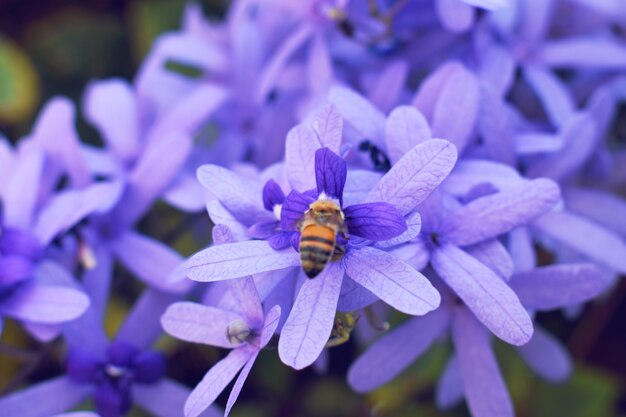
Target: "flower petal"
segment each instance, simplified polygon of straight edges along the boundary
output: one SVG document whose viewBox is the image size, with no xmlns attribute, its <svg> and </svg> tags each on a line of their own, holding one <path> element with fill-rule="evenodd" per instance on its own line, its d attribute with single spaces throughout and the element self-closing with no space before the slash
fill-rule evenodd
<svg viewBox="0 0 626 417">
<path fill-rule="evenodd" d="M 475 416 L 487 416 L 514 417 L 513 407 L 505 383 L 499 370 L 496 359 L 490 345 L 488 334 L 482 326 L 472 315 L 468 310 L 459 310 L 453 319 L 452 333 L 460 372 L 465 394 L 471 414 Z"/>
<path fill-rule="evenodd" d="M 236 241 L 240 241 L 249 239 L 247 228 L 243 226 L 241 222 L 233 216 L 233 214 L 229 211 L 217 200 L 211 200 L 206 204 L 207 211 L 212 222 L 216 225 L 220 224 L 226 226 L 234 236 Z"/>
<path fill-rule="evenodd" d="M 160 137 L 158 141 L 154 141 L 145 150 L 137 161 L 128 179 L 128 184 L 123 197 L 115 210 L 115 214 L 121 223 L 130 225 L 135 223 L 162 194 L 171 183 L 192 150 L 191 137 L 175 132 L 169 132 Z"/>
<path fill-rule="evenodd" d="M 186 292 L 193 285 L 187 280 L 170 282 L 169 277 L 183 262 L 183 258 L 176 252 L 168 246 L 161 242 L 133 231 L 128 231 L 121 234 L 109 243 L 113 252 L 126 268 L 138 278 L 155 288 L 165 292 L 178 293 Z"/>
<path fill-rule="evenodd" d="M 25 280 L 33 276 L 35 272 L 35 264 L 29 259 L 25 257 L 12 255 L 3 255 L 0 259 L 0 285 L 6 288 Z"/>
<path fill-rule="evenodd" d="M 618 235 L 611 230 L 604 228 L 585 218 L 565 211 L 547 213 L 532 223 L 533 228 L 541 232 L 599 263 L 622 273 L 626 273 L 626 242 Z"/>
<path fill-rule="evenodd" d="M 573 305 L 590 300 L 608 288 L 611 281 L 603 270 L 592 264 L 575 264 L 555 265 L 538 268 L 523 272 L 516 273 L 511 280 L 510 287 L 514 290 L 525 307 L 538 310 L 551 310 Z"/>
<path fill-rule="evenodd" d="M 224 417 L 228 417 L 229 414 L 240 393 L 244 383 L 248 376 L 258 356 L 259 352 L 254 352 L 242 369 L 235 382 L 228 398 L 227 403 L 225 410 Z"/>
<path fill-rule="evenodd" d="M 526 80 L 531 86 L 539 98 L 549 119 L 555 128 L 560 127 L 565 120 L 575 111 L 575 104 L 570 92 L 567 88 L 551 71 L 535 66 L 527 66 L 523 68 L 523 73 Z"/>
<path fill-rule="evenodd" d="M 538 61 L 550 67 L 563 68 L 575 68 L 579 70 L 588 69 L 623 70 L 626 66 L 626 48 L 618 41 L 605 37 L 594 37 L 571 37 L 560 40 L 553 40 L 542 44 L 542 47 L 537 54 Z"/>
<path fill-rule="evenodd" d="M 88 215 L 97 212 L 106 212 L 117 202 L 123 190 L 122 183 L 118 182 L 110 183 L 97 183 L 81 190 L 70 190 L 57 194 L 41 211 L 35 223 L 34 232 L 39 238 L 42 244 L 46 245 L 56 236 L 65 232 Z"/>
<path fill-rule="evenodd" d="M 395 60 L 388 63 L 381 71 L 375 83 L 369 91 L 368 98 L 372 104 L 373 104 L 385 114 L 389 112 L 393 106 L 397 103 L 399 98 L 403 91 L 409 70 L 407 62 L 403 60 Z"/>
<path fill-rule="evenodd" d="M 82 316 L 73 321 L 63 324 L 62 331 L 65 343 L 71 347 L 78 347 L 82 350 L 104 359 L 109 342 L 109 339 L 103 328 L 103 318 L 91 305 Z"/>
<path fill-rule="evenodd" d="M 365 200 L 368 193 L 380 179 L 383 176 L 379 173 L 367 170 L 351 169 L 348 172 L 343 196 L 344 206 L 347 206 L 359 203 Z"/>
<path fill-rule="evenodd" d="M 20 320 L 37 323 L 48 324 L 60 323 L 74 319 L 78 317 L 85 312 L 89 305 L 89 299 L 85 294 L 75 289 L 61 286 L 36 285 L 28 284 L 21 287 L 0 303 L 0 311 L 5 315 Z"/>
<path fill-rule="evenodd" d="M 550 382 L 561 382 L 566 379 L 571 375 L 573 365 L 566 348 L 555 338 L 549 334 L 540 327 L 536 327 L 535 331 L 531 340 L 525 345 L 516 348 L 524 360 L 532 370 L 543 378 Z"/>
<path fill-rule="evenodd" d="M 510 279 L 514 269 L 513 261 L 504 245 L 496 239 L 491 239 L 465 248 L 466 252 L 492 270 L 501 278 L 506 281 Z"/>
<path fill-rule="evenodd" d="M 285 164 L 290 185 L 295 190 L 307 190 L 315 187 L 315 152 L 322 147 L 321 143 L 314 130 L 310 127 L 303 124 L 294 126 L 288 133 L 285 144 Z"/>
<path fill-rule="evenodd" d="M 189 389 L 175 381 L 168 379 L 163 379 L 153 384 L 134 384 L 132 388 L 134 401 L 144 409 L 158 417 L 168 417 L 181 415 L 186 400 L 190 393 Z M 202 417 L 223 417 L 223 413 L 214 407 L 210 407 L 201 414 Z"/>
<path fill-rule="evenodd" d="M 392 247 L 400 244 L 405 243 L 414 239 L 418 236 L 421 229 L 421 215 L 417 212 L 411 212 L 406 216 L 405 220 L 407 225 L 407 229 L 399 235 L 393 238 L 386 240 L 374 243 L 374 247 L 381 249 Z"/>
<path fill-rule="evenodd" d="M 97 243 L 91 247 L 95 257 L 96 263 L 94 267 L 86 270 L 83 276 L 83 285 L 91 300 L 91 304 L 90 308 L 93 308 L 102 320 L 105 315 L 111 289 L 111 282 L 113 278 L 113 264 L 112 255 L 107 245 Z"/>
<path fill-rule="evenodd" d="M 263 272 L 277 270 L 300 265 L 300 254 L 291 248 L 281 251 L 276 251 L 265 241 L 246 241 L 214 246 L 199 252 L 190 258 L 187 264 L 187 275 L 193 280 L 204 282 L 209 282 L 237 278 Z"/>
<path fill-rule="evenodd" d="M 408 367 L 421 355 L 425 352 L 447 327 L 450 317 L 447 309 L 441 308 L 423 316 L 411 318 L 376 341 L 352 364 L 348 372 L 348 381 L 350 385 L 356 392 L 363 393 L 371 391 L 392 380 Z"/>
<path fill-rule="evenodd" d="M 148 146 L 153 146 L 155 141 L 159 140 L 160 136 L 166 133 L 174 131 L 190 136 L 195 135 L 202 125 L 229 97 L 229 92 L 221 86 L 213 83 L 206 82 L 197 86 L 188 94 L 179 99 L 172 105 L 167 108 L 167 111 L 161 113 L 160 116 L 148 133 L 147 142 Z"/>
<path fill-rule="evenodd" d="M 281 208 L 281 228 L 286 231 L 295 231 L 298 223 L 302 218 L 304 214 L 309 208 L 310 204 L 315 200 L 307 194 L 303 194 L 293 189 L 286 198 Z"/>
<path fill-rule="evenodd" d="M 206 188 L 218 199 L 220 203 L 240 221 L 249 226 L 263 219 L 267 219 L 267 213 L 262 206 L 262 198 L 261 187 L 257 188 L 252 185 L 250 181 L 227 169 L 216 165 L 203 165 L 197 170 L 198 181 Z"/>
<path fill-rule="evenodd" d="M 501 163 L 485 160 L 480 160 L 464 159 L 459 162 L 443 184 L 442 188 L 453 195 L 459 197 L 466 195 L 475 186 L 482 183 L 490 183 L 500 190 L 506 190 L 517 185 L 525 183 L 525 179 L 521 177 L 517 171 L 511 167 Z"/>
<path fill-rule="evenodd" d="M 184 413 L 186 417 L 197 417 L 216 400 L 219 395 L 226 387 L 249 360 L 254 353 L 247 349 L 233 349 L 227 356 L 212 367 L 193 390 L 186 401 L 184 409 Z"/>
<path fill-rule="evenodd" d="M 455 246 L 447 244 L 434 251 L 431 260 L 433 267 L 440 276 L 454 291 L 483 324 L 497 336 L 506 342 L 516 345 L 521 345 L 528 342 L 532 336 L 533 328 L 532 321 L 516 295 L 495 273 L 475 259 Z"/>
<path fill-rule="evenodd" d="M 480 105 L 478 117 L 478 132 L 482 138 L 485 145 L 489 152 L 490 159 L 501 162 L 514 167 L 516 160 L 512 123 L 504 99 L 496 92 L 492 88 L 481 87 Z"/>
<path fill-rule="evenodd" d="M 467 31 L 472 25 L 474 21 L 474 11 L 472 7 L 462 2 L 455 0 L 436 0 L 435 2 L 437 14 L 443 26 L 448 30 L 455 33 Z"/>
<path fill-rule="evenodd" d="M 471 5 L 475 7 L 479 7 L 488 10 L 496 10 L 507 7 L 510 7 L 512 4 L 511 0 L 461 0 L 465 3 Z"/>
<path fill-rule="evenodd" d="M 59 377 L 43 382 L 39 383 L 28 388 L 0 398 L 0 409 L 3 417 L 34 417 L 47 416 L 62 412 L 70 409 L 87 397 L 92 389 L 90 385 L 76 384 L 65 377 Z"/>
<path fill-rule="evenodd" d="M 319 356 L 330 336 L 334 321 L 337 303 L 340 292 L 343 273 L 343 269 L 339 263 L 335 262 L 327 265 L 325 269 L 314 279 L 306 280 L 299 291 L 291 311 L 282 329 L 278 347 L 282 362 L 296 369 L 302 369 L 312 364 Z"/>
<path fill-rule="evenodd" d="M 267 182 L 264 186 L 262 196 L 264 208 L 269 211 L 273 210 L 275 205 L 279 205 L 283 203 L 285 198 L 285 195 L 280 186 L 276 181 L 272 179 Z"/>
<path fill-rule="evenodd" d="M 332 198 L 337 199 L 342 203 L 343 190 L 345 185 L 347 174 L 347 166 L 345 160 L 337 155 L 327 148 L 320 148 L 315 153 L 315 176 L 318 195 L 323 193 Z"/>
<path fill-rule="evenodd" d="M 163 195 L 163 199 L 170 205 L 184 212 L 200 212 L 205 206 L 207 201 L 211 198 L 210 194 L 197 180 L 195 175 L 190 172 L 181 171 Z"/>
<path fill-rule="evenodd" d="M 40 145 L 46 154 L 47 164 L 46 170 L 51 165 L 67 171 L 70 180 L 70 184 L 74 187 L 82 187 L 88 185 L 91 179 L 86 162 L 82 155 L 81 144 L 75 126 L 75 107 L 72 101 L 65 97 L 54 97 L 47 102 L 41 111 L 33 128 L 30 140 Z"/>
<path fill-rule="evenodd" d="M 321 147 L 326 147 L 335 153 L 339 155 L 343 132 L 343 118 L 336 106 L 330 103 L 323 106 L 317 113 L 313 122 L 313 129 L 316 134 L 321 145 Z"/>
<path fill-rule="evenodd" d="M 307 83 L 312 96 L 321 96 L 325 95 L 334 80 L 333 67 L 330 56 L 329 45 L 326 44 L 326 40 L 323 33 L 319 32 L 314 36 L 307 58 Z"/>
<path fill-rule="evenodd" d="M 573 187 L 568 187 L 563 190 L 565 205 L 569 211 L 574 212 L 590 219 L 623 236 L 626 236 L 626 218 L 619 213 L 626 213 L 626 200 L 620 196 L 611 193 L 606 191 Z"/>
<path fill-rule="evenodd" d="M 537 179 L 503 192 L 489 195 L 473 201 L 450 214 L 444 221 L 440 234 L 453 243 L 460 246 L 470 245 L 487 240 L 508 232 L 514 228 L 527 223 L 549 210 L 556 204 L 560 197 L 560 191 L 558 185 L 549 179 Z"/>
<path fill-rule="evenodd" d="M 369 247 L 349 250 L 344 259 L 346 272 L 350 278 L 376 295 L 385 302 L 400 311 L 408 314 L 421 315 L 438 307 L 440 303 L 440 295 L 426 278 L 406 263 L 392 255 L 377 249 Z"/>
<path fill-rule="evenodd" d="M 393 110 L 387 119 L 385 128 L 386 146 L 390 160 L 394 164 L 399 160 L 411 149 L 415 146 L 432 138 L 431 130 L 425 117 L 415 107 L 409 106 L 399 106 Z"/>
<path fill-rule="evenodd" d="M 130 344 L 140 349 L 146 349 L 153 345 L 163 333 L 162 327 L 156 318 L 161 316 L 169 305 L 178 299 L 179 295 L 165 293 L 154 289 L 147 289 L 142 293 L 140 297 L 135 303 L 132 309 L 119 329 L 117 333 L 116 339 Z"/>
<path fill-rule="evenodd" d="M 337 310 L 343 312 L 353 312 L 364 308 L 380 300 L 379 298 L 368 290 L 355 282 L 347 276 L 344 277 L 338 303 Z"/>
<path fill-rule="evenodd" d="M 269 93 L 275 86 L 279 77 L 286 67 L 287 62 L 304 43 L 311 37 L 314 32 L 312 26 L 307 24 L 303 24 L 297 26 L 293 33 L 289 34 L 280 45 L 263 69 L 259 77 L 257 85 L 258 87 L 256 92 L 248 92 L 255 95 L 255 99 L 256 103 L 264 103 Z"/>
<path fill-rule="evenodd" d="M 375 203 L 366 203 L 353 205 L 345 208 L 344 210 L 345 219 L 350 235 L 355 235 L 369 240 L 380 241 L 391 239 L 399 236 L 407 230 L 407 223 L 403 216 L 395 207 L 390 204 L 381 202 Z"/>
<path fill-rule="evenodd" d="M 436 403 L 439 408 L 446 410 L 452 407 L 463 399 L 464 395 L 461 377 L 457 359 L 455 355 L 452 355 L 449 359 L 443 372 L 437 383 L 436 390 Z"/>
<path fill-rule="evenodd" d="M 274 334 L 279 323 L 281 316 L 281 309 L 279 305 L 274 305 L 269 311 L 266 316 L 264 322 L 262 331 L 260 336 L 261 338 L 260 343 L 261 341 L 260 348 L 265 347 L 269 342 L 271 338 Z"/>
<path fill-rule="evenodd" d="M 230 289 L 228 293 L 233 299 L 233 306 L 237 308 L 235 311 L 239 312 L 251 328 L 255 329 L 259 328 L 263 325 L 264 319 L 263 310 L 258 292 L 253 279 L 250 277 L 244 277 L 237 279 L 228 281 Z"/>
<path fill-rule="evenodd" d="M 11 173 L 11 177 L 2 191 L 3 215 L 3 225 L 26 230 L 30 229 L 37 200 L 39 196 L 39 185 L 42 179 L 44 163 L 44 155 L 38 147 L 33 146 L 26 148 L 22 148 Z"/>
<path fill-rule="evenodd" d="M 422 82 L 412 100 L 411 105 L 416 107 L 428 120 L 432 120 L 434 108 L 441 93 L 442 88 L 450 77 L 463 66 L 457 61 L 446 61 L 435 70 L 427 77 Z"/>
<path fill-rule="evenodd" d="M 133 88 L 127 81 L 117 78 L 112 78 L 106 80 L 92 81 L 87 87 L 84 97 L 84 110 L 86 119 L 98 129 L 106 143 L 108 148 L 121 159 L 128 162 L 133 160 L 139 152 L 140 138 L 140 118 L 136 94 Z"/>
<path fill-rule="evenodd" d="M 233 312 L 191 302 L 178 302 L 169 306 L 161 318 L 161 323 L 165 331 L 176 338 L 190 342 L 199 343 L 226 348 L 233 348 L 233 344 L 228 340 L 227 335 L 228 325 L 236 320 L 240 320 L 243 318 L 238 314 Z"/>
<path fill-rule="evenodd" d="M 537 264 L 537 256 L 529 228 L 523 227 L 521 228 L 513 229 L 508 236 L 508 250 L 512 259 L 515 273 L 516 272 L 528 270 L 534 268 Z"/>
<path fill-rule="evenodd" d="M 529 166 L 527 176 L 532 178 L 539 177 L 547 177 L 555 180 L 561 182 L 579 170 L 582 166 L 589 158 L 596 148 L 600 136 L 597 131 L 596 124 L 590 113 L 586 112 L 579 112 L 574 114 L 564 122 L 560 129 L 559 134 L 564 145 L 559 152 L 553 153 L 549 156 L 544 158 Z"/>
<path fill-rule="evenodd" d="M 480 89 L 475 75 L 460 65 L 448 78 L 443 86 L 434 108 L 431 123 L 433 137 L 447 139 L 455 145 L 459 153 L 462 153 L 472 134 L 477 121 L 480 99 Z M 451 1 L 456 4 L 466 6 L 455 0 L 438 0 L 439 4 L 443 1 Z M 464 93 L 459 94 L 460 90 Z"/>
<path fill-rule="evenodd" d="M 376 185 L 369 193 L 366 200 L 370 202 L 384 201 L 395 206 L 403 215 L 411 211 L 425 199 L 446 177 L 452 169 L 456 161 L 457 155 L 455 148 L 450 142 L 437 139 L 433 139 L 416 146 L 406 153 Z"/>
<path fill-rule="evenodd" d="M 328 98 L 329 102 L 333 103 L 342 115 L 345 121 L 355 129 L 359 134 L 361 139 L 368 139 L 372 141 L 379 147 L 384 146 L 384 135 L 385 117 L 375 106 L 362 96 L 352 90 L 342 87 L 334 87 L 329 91 Z"/>
</svg>

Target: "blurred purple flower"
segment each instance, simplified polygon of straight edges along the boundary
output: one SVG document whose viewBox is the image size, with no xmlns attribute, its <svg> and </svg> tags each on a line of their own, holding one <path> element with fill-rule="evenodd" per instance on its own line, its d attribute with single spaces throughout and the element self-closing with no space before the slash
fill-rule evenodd
<svg viewBox="0 0 626 417">
<path fill-rule="evenodd" d="M 51 248 L 53 240 L 90 214 L 108 209 L 119 195 L 119 187 L 110 183 L 101 183 L 79 190 L 71 190 L 54 193 L 40 183 L 49 173 L 46 169 L 47 158 L 41 148 L 32 142 L 26 142 L 15 152 L 3 142 L 2 160 L 0 164 L 0 175 L 3 179 L 0 189 L 0 199 L 2 206 L 0 221 L 0 314 L 23 322 L 28 330 L 40 340 L 50 340 L 58 334 L 58 328 L 52 325 L 74 319 L 82 314 L 89 305 L 89 300 L 77 287 L 73 278 L 58 262 Z"/>
<path fill-rule="evenodd" d="M 451 292 L 441 288 L 443 300 L 440 308 L 424 316 L 411 318 L 372 344 L 352 365 L 348 374 L 349 384 L 359 392 L 368 392 L 390 381 L 401 373 L 447 331 L 451 332 L 455 351 L 439 381 L 436 401 L 442 407 L 449 407 L 465 396 L 473 417 L 498 416 L 513 416 L 513 407 L 490 345 L 488 330 L 477 320 L 471 310 L 461 303 Z M 510 279 L 510 286 L 519 298 L 524 307 L 533 311 L 544 311 L 561 308 L 590 300 L 606 289 L 610 281 L 601 270 L 590 264 L 571 264 L 543 267 L 516 274 Z M 571 370 L 570 360 L 564 348 L 551 336 L 539 329 L 526 344 L 517 348 L 519 353 L 533 371 L 549 381 L 557 382 L 567 377 Z"/>
<path fill-rule="evenodd" d="M 83 188 L 96 183 L 97 177 L 112 180 L 117 192 L 107 208 L 90 214 L 86 223 L 76 228 L 66 240 L 78 239 L 75 256 L 81 258 L 87 270 L 84 279 L 86 290 L 103 314 L 106 305 L 112 273 L 112 262 L 115 257 L 140 279 L 163 291 L 183 292 L 190 288 L 184 283 L 170 284 L 166 279 L 182 262 L 181 256 L 166 245 L 133 230 L 135 225 L 157 199 L 161 197 L 173 183 L 191 150 L 191 134 L 194 129 L 194 114 L 190 112 L 161 114 L 155 114 L 149 103 L 136 93 L 133 86 L 119 79 L 91 82 L 85 95 L 85 111 L 87 118 L 101 133 L 106 147 L 99 149 L 79 142 L 74 127 L 74 106 L 63 98 L 54 98 L 44 110 L 31 141 L 43 147 L 53 163 L 51 167 L 57 179 L 65 173 L 78 186 Z"/>
<path fill-rule="evenodd" d="M 174 301 L 175 297 L 148 289 L 141 297 L 121 327 L 114 341 L 108 342 L 98 312 L 91 308 L 80 319 L 65 326 L 64 333 L 68 346 L 66 374 L 32 386 L 0 398 L 0 407 L 3 417 L 45 417 L 71 409 L 86 399 L 91 398 L 100 417 L 119 417 L 126 415 L 132 405 L 137 404 L 154 415 L 161 417 L 173 417 L 181 415 L 189 390 L 175 381 L 165 378 L 164 359 L 161 354 L 147 350 L 162 333 L 158 318 L 169 304 Z M 209 417 L 221 415 L 215 408 L 209 408 L 202 416 Z"/>
</svg>

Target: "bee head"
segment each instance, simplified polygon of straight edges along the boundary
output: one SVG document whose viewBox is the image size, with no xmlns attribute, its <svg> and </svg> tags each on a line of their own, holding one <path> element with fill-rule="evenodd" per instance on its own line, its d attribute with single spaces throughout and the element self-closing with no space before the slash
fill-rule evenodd
<svg viewBox="0 0 626 417">
<path fill-rule="evenodd" d="M 332 216 L 338 214 L 340 214 L 343 219 L 343 213 L 340 207 L 335 201 L 331 200 L 322 199 L 314 202 L 309 206 L 309 212 L 316 218 L 322 220 L 327 219 Z"/>
</svg>

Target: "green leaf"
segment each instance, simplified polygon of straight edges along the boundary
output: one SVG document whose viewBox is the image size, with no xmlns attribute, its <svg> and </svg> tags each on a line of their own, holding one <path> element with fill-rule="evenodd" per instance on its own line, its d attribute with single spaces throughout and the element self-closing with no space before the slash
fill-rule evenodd
<svg viewBox="0 0 626 417">
<path fill-rule="evenodd" d="M 38 100 L 39 92 L 39 80 L 35 69 L 29 57 L 14 43 L 4 37 L 0 36 L 0 121 L 7 123 L 16 123 L 22 121 L 31 115 Z"/>
</svg>

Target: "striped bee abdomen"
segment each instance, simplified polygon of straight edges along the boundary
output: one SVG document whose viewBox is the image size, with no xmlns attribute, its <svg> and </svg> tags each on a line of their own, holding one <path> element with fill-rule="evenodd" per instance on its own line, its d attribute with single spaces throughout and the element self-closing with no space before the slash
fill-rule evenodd
<svg viewBox="0 0 626 417">
<path fill-rule="evenodd" d="M 336 235 L 334 230 L 329 227 L 317 224 L 312 224 L 305 227 L 301 233 L 299 249 L 302 267 L 308 278 L 313 278 L 319 274 L 330 260 L 334 251 L 336 240 Z"/>
</svg>

